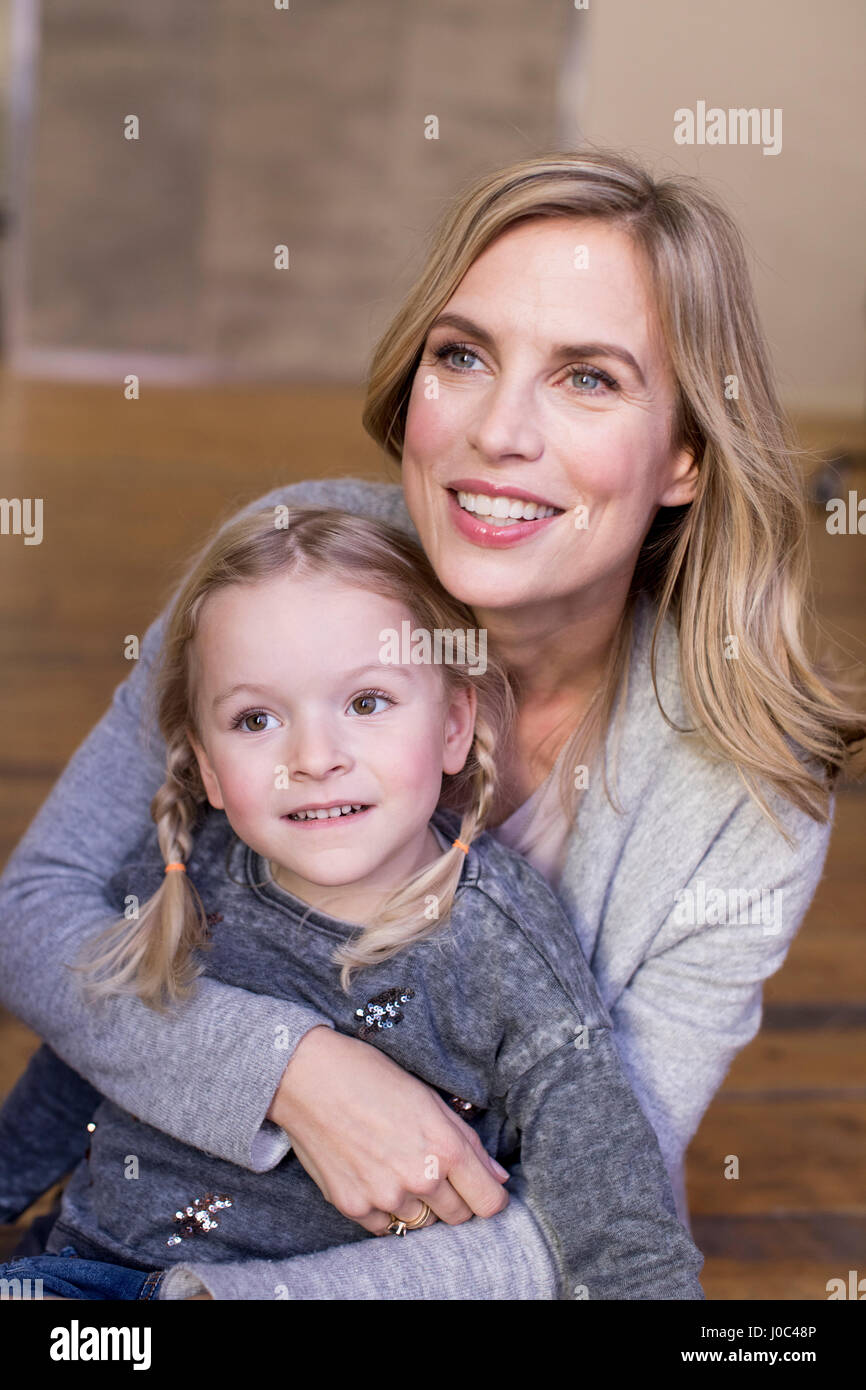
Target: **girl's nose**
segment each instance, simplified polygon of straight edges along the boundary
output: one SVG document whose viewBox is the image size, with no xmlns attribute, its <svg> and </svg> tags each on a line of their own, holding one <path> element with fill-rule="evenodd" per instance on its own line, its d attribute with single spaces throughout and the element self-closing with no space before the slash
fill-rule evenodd
<svg viewBox="0 0 866 1390">
<path fill-rule="evenodd" d="M 285 760 L 290 776 L 320 779 L 347 766 L 350 760 L 336 729 L 327 721 L 308 721 L 295 727 L 289 731 L 285 753 Z"/>
</svg>

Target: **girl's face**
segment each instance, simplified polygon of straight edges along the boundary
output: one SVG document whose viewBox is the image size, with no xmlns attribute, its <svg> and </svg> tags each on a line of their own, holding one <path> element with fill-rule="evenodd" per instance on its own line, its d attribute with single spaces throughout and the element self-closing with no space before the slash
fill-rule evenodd
<svg viewBox="0 0 866 1390">
<path fill-rule="evenodd" d="M 354 896 L 391 890 L 440 852 L 427 824 L 439 800 L 443 772 L 459 772 L 468 753 L 474 729 L 475 691 L 447 698 L 439 668 L 382 664 L 383 629 L 396 629 L 411 616 L 400 603 L 328 578 L 286 575 L 255 584 L 236 585 L 216 592 L 205 602 L 192 654 L 200 737 L 192 740 L 211 806 L 223 809 L 239 838 L 282 869 L 278 881 L 305 901 L 339 906 L 340 893 L 316 891 L 351 885 Z M 301 810 L 361 805 L 363 809 L 345 816 L 299 820 L 292 818 Z"/>
<path fill-rule="evenodd" d="M 532 607 L 566 599 L 571 613 L 624 597 L 645 535 L 658 508 L 692 501 L 697 474 L 692 456 L 669 445 L 676 386 L 657 326 L 641 261 L 625 233 L 598 220 L 538 219 L 508 229 L 474 263 L 430 329 L 410 395 L 402 469 L 407 506 L 426 551 L 445 589 L 478 609 Z M 554 510 L 550 517 L 498 524 L 490 512 L 498 497 L 500 510 L 516 518 L 526 500 Z"/>
</svg>

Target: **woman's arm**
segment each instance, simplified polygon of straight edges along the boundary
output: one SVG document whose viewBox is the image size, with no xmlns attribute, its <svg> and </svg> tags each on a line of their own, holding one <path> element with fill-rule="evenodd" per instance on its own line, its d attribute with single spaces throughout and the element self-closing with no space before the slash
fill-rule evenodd
<svg viewBox="0 0 866 1390">
<path fill-rule="evenodd" d="M 507 1208 L 488 1220 L 475 1219 L 454 1227 L 440 1223 L 396 1237 L 373 1238 L 284 1261 L 253 1261 L 227 1264 L 191 1263 L 172 1267 L 159 1290 L 160 1299 L 187 1299 L 205 1291 L 217 1300 L 344 1300 L 348 1301 L 481 1300 L 556 1300 L 558 1277 L 556 1262 L 526 1201 L 521 1198 L 525 1186 L 519 1167 L 511 1174 L 511 1199 Z"/>
<path fill-rule="evenodd" d="M 780 968 L 821 878 L 832 827 L 819 824 L 779 800 L 773 807 L 796 842 L 790 848 L 750 798 L 744 801 L 684 887 L 671 885 L 671 910 L 658 929 L 650 954 L 609 1009 L 617 1047 L 628 1077 L 656 1133 L 672 1182 L 681 1220 L 689 1221 L 682 1173 L 685 1151 L 738 1052 L 756 1036 L 761 1024 L 763 982 Z M 711 892 L 716 888 L 724 893 L 730 921 L 714 921 Z M 688 921 L 690 915 L 710 920 Z"/>
<path fill-rule="evenodd" d="M 512 1170 L 509 1207 L 488 1220 L 473 1220 L 457 1226 L 438 1225 L 408 1233 L 404 1239 L 371 1239 L 284 1261 L 254 1261 L 220 1264 L 193 1262 L 170 1268 L 160 1290 L 160 1299 L 184 1299 L 209 1295 L 216 1300 L 553 1300 L 577 1295 L 563 1285 L 560 1264 L 579 1270 L 592 1298 L 703 1299 L 698 1276 L 702 1260 L 684 1229 L 671 1213 L 667 1180 L 658 1147 L 625 1076 L 607 1029 L 594 1029 L 588 1050 L 576 1051 L 572 1040 L 544 1061 L 510 1090 L 509 1103 L 528 1138 L 525 1166 Z M 568 1156 L 580 1155 L 576 1170 Z"/>
</svg>

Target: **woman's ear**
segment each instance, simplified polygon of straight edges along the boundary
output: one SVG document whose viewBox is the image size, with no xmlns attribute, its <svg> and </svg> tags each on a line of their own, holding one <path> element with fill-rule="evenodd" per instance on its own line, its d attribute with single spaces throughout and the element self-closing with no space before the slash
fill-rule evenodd
<svg viewBox="0 0 866 1390">
<path fill-rule="evenodd" d="M 679 451 L 669 472 L 667 483 L 657 502 L 660 507 L 673 507 L 686 505 L 694 501 L 699 474 L 699 467 L 691 450 L 684 448 Z"/>
<path fill-rule="evenodd" d="M 453 774 L 462 770 L 471 747 L 474 733 L 477 704 L 477 692 L 472 684 L 466 687 L 457 689 L 445 697 L 447 702 L 443 748 L 443 773 Z"/>
<path fill-rule="evenodd" d="M 198 740 L 191 730 L 187 730 L 187 737 L 195 755 L 209 804 L 215 809 L 224 809 L 224 802 L 216 775 L 208 759 L 204 747 Z"/>
</svg>

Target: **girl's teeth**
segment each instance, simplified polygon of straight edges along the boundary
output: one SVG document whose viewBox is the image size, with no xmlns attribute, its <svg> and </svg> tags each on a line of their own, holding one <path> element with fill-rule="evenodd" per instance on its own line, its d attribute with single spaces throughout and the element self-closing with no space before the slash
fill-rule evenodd
<svg viewBox="0 0 866 1390">
<path fill-rule="evenodd" d="M 334 807 L 327 809 L 304 811 L 292 814 L 289 818 L 297 820 L 316 819 L 335 818 L 362 810 L 361 804 L 354 805 L 347 804 L 341 807 Z"/>
<path fill-rule="evenodd" d="M 499 496 L 495 497 L 458 491 L 457 496 L 459 505 L 465 510 L 484 517 L 491 523 L 499 526 L 513 524 L 518 521 L 540 519 L 557 514 L 560 509 L 534 502 L 525 502 L 521 500 Z"/>
</svg>

